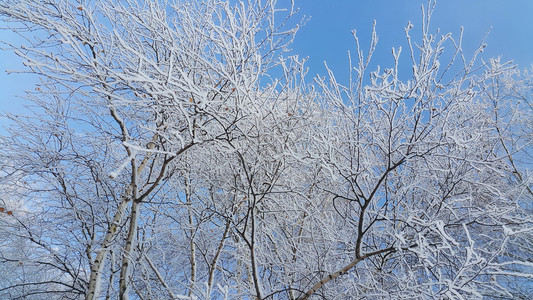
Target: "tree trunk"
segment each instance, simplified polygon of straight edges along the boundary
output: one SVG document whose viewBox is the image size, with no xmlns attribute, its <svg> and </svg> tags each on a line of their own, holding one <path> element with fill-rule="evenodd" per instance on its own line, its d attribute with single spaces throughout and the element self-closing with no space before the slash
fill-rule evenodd
<svg viewBox="0 0 533 300">
<path fill-rule="evenodd" d="M 101 278 L 104 266 L 106 261 L 109 248 L 112 242 L 115 238 L 117 234 L 117 227 L 122 221 L 125 210 L 129 202 L 129 191 L 126 191 L 126 195 L 123 197 L 111 224 L 107 232 L 101 247 L 97 254 L 96 258 L 91 268 L 91 273 L 89 281 L 89 285 L 86 296 L 85 300 L 91 300 L 95 299 L 99 296 L 101 288 Z"/>
<path fill-rule="evenodd" d="M 129 299 L 128 294 L 128 290 L 130 274 L 130 263 L 132 254 L 132 250 L 135 244 L 135 239 L 137 232 L 138 217 L 140 205 L 137 201 L 133 201 L 131 210 L 131 217 L 127 239 L 123 257 L 122 266 L 120 276 L 120 281 L 119 285 L 120 297 L 121 300 L 125 300 Z"/>
</svg>

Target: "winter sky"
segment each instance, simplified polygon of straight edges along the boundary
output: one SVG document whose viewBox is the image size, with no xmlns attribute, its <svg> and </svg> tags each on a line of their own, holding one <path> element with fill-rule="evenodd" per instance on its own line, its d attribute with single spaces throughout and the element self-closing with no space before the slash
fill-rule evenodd
<svg viewBox="0 0 533 300">
<path fill-rule="evenodd" d="M 373 62 L 387 68 L 392 66 L 391 47 L 403 46 L 403 54 L 407 55 L 404 28 L 409 20 L 415 26 L 411 33 L 415 41 L 421 36 L 416 34 L 422 28 L 421 5 L 427 6 L 427 0 L 295 0 L 295 6 L 301 8 L 298 17 L 307 20 L 298 33 L 292 48 L 294 53 L 302 57 L 308 57 L 309 75 L 325 74 L 324 61 L 328 61 L 328 66 L 340 77 L 346 77 L 348 66 L 347 51 L 355 52 L 355 45 L 351 31 L 356 28 L 363 49 L 368 49 L 373 20 L 376 20 L 376 27 L 379 38 L 378 45 Z M 467 55 L 471 55 L 490 29 L 490 32 L 486 40 L 487 47 L 484 54 L 485 58 L 502 56 L 502 60 L 513 60 L 521 69 L 530 68 L 533 64 L 533 0 L 440 0 L 437 4 L 432 20 L 432 33 L 439 27 L 441 34 L 451 33 L 458 38 L 461 24 L 464 28 L 463 47 Z M 0 51 L 0 111 L 7 112 L 24 113 L 22 102 L 17 96 L 23 95 L 23 90 L 32 90 L 36 77 L 20 74 L 6 74 L 6 70 L 23 69 L 22 61 L 13 54 L 5 51 Z M 0 31 L 0 40 L 11 41 L 16 35 L 7 31 Z M 6 126 L 5 117 L 0 117 L 0 126 Z M 280 0 L 279 5 L 284 7 L 290 0 Z"/>
</svg>

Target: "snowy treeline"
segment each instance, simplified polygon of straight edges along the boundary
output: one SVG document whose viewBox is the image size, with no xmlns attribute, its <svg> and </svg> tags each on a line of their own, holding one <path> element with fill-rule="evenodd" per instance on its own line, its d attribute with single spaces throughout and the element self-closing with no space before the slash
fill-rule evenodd
<svg viewBox="0 0 533 300">
<path fill-rule="evenodd" d="M 326 76 L 308 80 L 303 59 L 285 54 L 297 30 L 294 6 L 282 10 L 274 0 L 252 0 L 236 3 L 218 0 L 190 1 L 127 0 L 123 1 L 0 0 L 0 17 L 28 40 L 22 45 L 10 45 L 24 60 L 28 72 L 41 75 L 41 83 L 25 95 L 32 107 L 27 117 L 11 115 L 12 125 L 0 143 L 0 299 L 405 299 L 527 299 L 533 295 L 532 177 L 533 114 L 530 76 L 497 59 L 481 59 L 484 44 L 469 58 L 462 52 L 461 37 L 440 34 L 429 26 L 433 1 L 425 13 L 420 36 L 411 35 L 411 23 L 404 28 L 409 48 L 391 50 L 395 64 L 374 71 L 368 68 L 377 43 L 375 32 L 369 50 L 362 46 L 352 51 L 350 79 L 342 83 L 329 68 Z M 402 62 L 408 62 L 412 69 L 401 70 Z"/>
</svg>

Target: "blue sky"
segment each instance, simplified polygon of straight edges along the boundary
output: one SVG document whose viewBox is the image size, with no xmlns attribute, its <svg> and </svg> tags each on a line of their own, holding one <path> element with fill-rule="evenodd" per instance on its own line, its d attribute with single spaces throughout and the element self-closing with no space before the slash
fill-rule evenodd
<svg viewBox="0 0 533 300">
<path fill-rule="evenodd" d="M 376 20 L 377 33 L 379 37 L 378 47 L 374 57 L 376 64 L 391 67 L 392 62 L 391 47 L 403 46 L 405 51 L 406 42 L 404 28 L 409 20 L 415 25 L 412 34 L 415 39 L 419 38 L 414 32 L 422 28 L 421 5 L 427 6 L 427 1 L 417 0 L 351 0 L 322 1 L 318 0 L 301 0 L 296 2 L 301 9 L 300 13 L 312 17 L 297 35 L 293 49 L 303 57 L 309 56 L 308 66 L 311 74 L 324 74 L 323 61 L 327 61 L 329 66 L 337 73 L 343 74 L 347 73 L 347 50 L 355 52 L 355 45 L 350 31 L 355 28 L 364 50 L 368 49 L 373 19 Z M 442 35 L 451 32 L 454 36 L 459 37 L 460 25 L 464 26 L 464 38 L 463 43 L 466 54 L 471 55 L 489 29 L 490 31 L 486 43 L 485 57 L 502 56 L 502 60 L 514 60 L 521 69 L 530 68 L 533 63 L 533 0 L 439 0 L 432 18 L 432 29 L 440 28 Z"/>
<path fill-rule="evenodd" d="M 296 6 L 300 8 L 299 17 L 310 18 L 296 36 L 293 51 L 303 57 L 308 57 L 309 75 L 325 74 L 323 62 L 327 61 L 329 66 L 341 78 L 347 74 L 347 50 L 354 52 L 355 46 L 351 33 L 352 29 L 356 29 L 362 46 L 365 50 L 369 42 L 373 19 L 377 21 L 377 32 L 379 37 L 378 48 L 374 57 L 374 63 L 387 67 L 392 65 L 391 47 L 405 46 L 404 28 L 409 20 L 415 25 L 414 31 L 421 28 L 421 4 L 428 5 L 426 0 L 295 0 Z M 533 0 L 439 0 L 432 21 L 433 29 L 440 28 L 443 34 L 450 32 L 457 36 L 462 24 L 464 28 L 464 48 L 467 54 L 471 54 L 480 43 L 486 32 L 491 29 L 487 42 L 488 46 L 484 57 L 502 56 L 502 60 L 514 60 L 521 69 L 530 68 L 533 64 Z M 19 69 L 23 68 L 22 62 L 12 53 L 0 51 L 0 110 L 4 112 L 24 113 L 21 99 L 15 97 L 23 95 L 23 90 L 32 90 L 36 77 L 17 74 L 6 75 L 6 70 Z M 16 37 L 13 33 L 0 30 L 0 38 L 6 42 Z M 0 127 L 5 125 L 5 119 L 0 118 Z M 289 0 L 280 0 L 279 4 L 282 5 Z"/>
</svg>

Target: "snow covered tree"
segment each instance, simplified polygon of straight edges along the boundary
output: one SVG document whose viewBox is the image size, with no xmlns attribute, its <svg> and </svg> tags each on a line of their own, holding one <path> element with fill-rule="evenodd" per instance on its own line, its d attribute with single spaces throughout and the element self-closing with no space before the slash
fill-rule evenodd
<svg viewBox="0 0 533 300">
<path fill-rule="evenodd" d="M 429 30 L 433 1 L 424 14 L 421 41 L 411 36 L 411 23 L 405 28 L 408 50 L 394 49 L 392 68 L 368 70 L 377 42 L 375 31 L 367 54 L 357 46 L 351 77 L 345 85 L 327 68 L 328 76 L 306 81 L 304 61 L 285 55 L 297 29 L 293 24 L 294 6 L 281 11 L 274 0 L 233 2 L 216 0 L 194 1 L 21 1 L 1 0 L 0 17 L 28 40 L 24 45 L 9 44 L 24 61 L 28 72 L 40 75 L 42 82 L 26 95 L 32 104 L 29 116 L 10 116 L 14 125 L 0 139 L 2 199 L 0 203 L 0 270 L 4 271 L 0 286 L 1 298 L 97 299 L 104 298 L 137 299 L 326 299 L 424 299 L 527 298 L 532 291 L 527 282 L 533 275 L 530 247 L 532 239 L 531 119 L 530 78 L 497 59 L 480 60 L 485 44 L 466 60 L 460 39 Z"/>
<path fill-rule="evenodd" d="M 19 159 L 5 179 L 10 180 L 13 175 L 32 176 L 35 172 L 44 178 L 38 184 L 48 184 L 56 195 L 38 195 L 51 202 L 60 201 L 60 207 L 75 215 L 76 224 L 69 226 L 83 232 L 66 231 L 73 235 L 72 240 L 81 239 L 75 246 L 84 249 L 73 253 L 84 253 L 83 257 L 77 257 L 77 273 L 67 280 L 82 285 L 88 300 L 98 296 L 109 276 L 108 292 L 127 297 L 140 219 L 142 205 L 149 200 L 172 175 L 167 169 L 188 150 L 219 139 L 229 139 L 240 120 L 247 117 L 260 84 L 270 68 L 282 62 L 278 57 L 294 34 L 294 29 L 285 30 L 284 22 L 294 13 L 290 11 L 279 21 L 272 1 L 262 3 L 251 1 L 232 7 L 226 2 L 215 1 L 195 2 L 173 2 L 135 1 L 80 3 L 65 1 L 1 1 L 0 14 L 30 29 L 29 45 L 20 45 L 18 53 L 24 58 L 32 72 L 42 75 L 43 81 L 35 90 L 34 104 L 44 110 L 27 123 L 22 119 L 17 119 L 18 127 L 28 130 L 27 134 L 12 133 L 15 140 L 5 141 L 6 145 L 29 147 L 24 151 L 12 149 L 10 153 L 19 153 L 21 157 L 7 156 L 11 159 Z M 61 218 L 47 214 L 60 228 L 58 234 L 65 230 Z M 114 291 L 115 273 L 119 279 L 118 291 Z"/>
<path fill-rule="evenodd" d="M 508 256 L 512 235 L 531 231 L 530 190 L 531 180 L 520 175 L 531 166 L 523 163 L 520 170 L 513 167 L 514 154 L 521 150 L 523 158 L 531 149 L 531 142 L 521 130 L 518 122 L 531 122 L 531 109 L 520 110 L 526 103 L 515 104 L 505 95 L 495 95 L 493 89 L 499 80 L 510 86 L 516 83 L 508 77 L 514 67 L 495 60 L 476 62 L 476 58 L 486 45 L 481 45 L 471 60 L 465 60 L 461 45 L 447 35 L 441 37 L 428 31 L 431 11 L 426 14 L 421 43 L 415 45 L 410 35 L 411 23 L 405 28 L 412 68 L 412 77 L 406 81 L 401 81 L 402 72 L 399 68 L 401 49 L 393 49 L 395 64 L 392 68 L 371 72 L 369 82 L 365 83 L 365 71 L 375 46 L 375 39 L 366 58 L 358 48 L 353 82 L 343 87 L 329 70 L 329 80 L 318 80 L 330 107 L 331 128 L 337 132 L 323 135 L 316 144 L 323 147 L 318 157 L 331 172 L 333 186 L 323 188 L 331 190 L 333 207 L 345 223 L 335 231 L 340 235 L 330 240 L 330 260 L 317 257 L 316 261 L 333 261 L 333 256 L 352 252 L 351 257 L 336 260 L 336 265 L 316 267 L 321 279 L 308 290 L 302 299 L 310 296 L 341 275 L 357 273 L 345 287 L 353 295 L 363 297 L 370 294 L 379 298 L 449 298 L 454 299 L 492 297 L 499 298 L 514 298 L 500 280 L 531 278 L 531 261 Z M 446 44 L 454 48 L 455 54 L 445 59 L 443 53 Z M 508 265 L 518 268 L 519 272 L 507 272 Z M 334 297 L 334 291 L 324 294 L 325 298 Z"/>
</svg>

